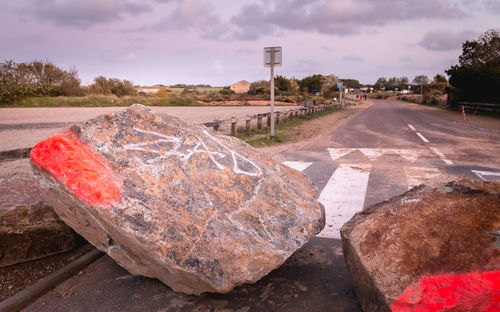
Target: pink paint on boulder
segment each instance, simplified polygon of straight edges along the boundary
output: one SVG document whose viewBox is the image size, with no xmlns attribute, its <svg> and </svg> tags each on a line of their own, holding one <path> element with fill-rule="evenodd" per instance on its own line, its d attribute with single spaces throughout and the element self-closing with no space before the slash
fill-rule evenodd
<svg viewBox="0 0 500 312">
<path fill-rule="evenodd" d="M 423 277 L 414 285 L 406 289 L 403 293 L 391 306 L 391 311 L 396 312 L 453 311 L 460 312 L 458 311 L 496 312 L 500 311 L 500 271 L 488 271 L 484 272 L 477 272 L 460 275 L 438 275 L 427 277 Z"/>
<path fill-rule="evenodd" d="M 60 181 L 80 199 L 94 205 L 96 204 L 100 205 L 109 206 L 118 202 L 121 196 L 122 182 L 115 174 L 113 170 L 102 156 L 96 153 L 81 141 L 70 130 L 51 137 L 35 145 L 31 152 L 31 158 L 34 164 L 46 170 L 55 178 Z"/>
</svg>

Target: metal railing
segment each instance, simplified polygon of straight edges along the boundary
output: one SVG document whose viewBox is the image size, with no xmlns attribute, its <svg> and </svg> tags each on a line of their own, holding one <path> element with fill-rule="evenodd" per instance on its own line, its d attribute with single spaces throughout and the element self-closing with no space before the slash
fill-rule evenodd
<svg viewBox="0 0 500 312">
<path fill-rule="evenodd" d="M 463 107 L 466 112 L 469 113 L 475 114 L 481 111 L 492 112 L 500 112 L 500 104 L 485 103 L 465 102 L 459 102 L 459 107 Z"/>
</svg>

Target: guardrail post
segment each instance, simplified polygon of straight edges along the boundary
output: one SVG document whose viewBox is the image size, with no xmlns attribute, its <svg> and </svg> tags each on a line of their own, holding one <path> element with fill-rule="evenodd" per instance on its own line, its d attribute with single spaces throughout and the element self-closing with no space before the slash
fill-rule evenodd
<svg viewBox="0 0 500 312">
<path fill-rule="evenodd" d="M 277 126 L 280 122 L 280 116 L 281 112 L 277 111 L 279 112 L 274 113 L 276 114 L 275 121 L 275 122 Z"/>
<path fill-rule="evenodd" d="M 269 128 L 271 125 L 271 117 L 270 113 L 268 113 L 266 114 L 267 118 L 267 127 Z"/>
<path fill-rule="evenodd" d="M 236 136 L 236 127 L 237 119 L 235 117 L 231 117 L 231 134 L 232 136 Z"/>
<path fill-rule="evenodd" d="M 218 120 L 214 120 L 213 129 L 215 131 L 219 131 L 220 127 L 220 122 Z"/>
<path fill-rule="evenodd" d="M 245 129 L 247 134 L 251 134 L 250 133 L 251 126 L 250 128 L 251 119 L 252 118 L 248 117 L 246 119 L 246 124 Z"/>
<path fill-rule="evenodd" d="M 258 114 L 257 117 L 257 128 L 260 129 L 262 128 L 262 114 Z"/>
</svg>

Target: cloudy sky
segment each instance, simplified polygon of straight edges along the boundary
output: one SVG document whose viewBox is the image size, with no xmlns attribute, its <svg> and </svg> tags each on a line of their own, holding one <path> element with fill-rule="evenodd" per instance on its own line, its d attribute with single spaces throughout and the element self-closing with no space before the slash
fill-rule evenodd
<svg viewBox="0 0 500 312">
<path fill-rule="evenodd" d="M 455 64 L 461 52 L 461 43 L 467 40 L 475 39 L 489 28 L 500 28 L 500 0 L 278 0 L 15 0 L 1 0 L 0 6 L 0 61 L 11 60 L 21 62 L 37 60 L 50 61 L 64 68 L 76 67 L 84 84 L 88 84 L 98 75 L 128 79 L 140 85 L 187 83 L 206 83 L 216 86 L 224 86 L 243 79 L 251 81 L 269 78 L 269 69 L 262 66 L 262 48 L 268 46 L 283 46 L 283 67 L 276 69 L 277 74 L 300 78 L 317 73 L 357 79 L 364 83 L 373 83 L 380 76 L 407 76 L 411 79 L 418 74 L 425 74 L 431 77 Z"/>
</svg>

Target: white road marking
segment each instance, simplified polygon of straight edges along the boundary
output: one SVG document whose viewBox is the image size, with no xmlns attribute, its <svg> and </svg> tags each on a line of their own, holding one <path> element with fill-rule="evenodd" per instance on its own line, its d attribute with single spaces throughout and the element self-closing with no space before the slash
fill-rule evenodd
<svg viewBox="0 0 500 312">
<path fill-rule="evenodd" d="M 500 177 L 500 172 L 488 171 L 475 170 L 471 170 L 471 171 L 484 181 L 491 181 L 487 179 L 483 176 L 487 176 Z M 491 182 L 495 182 L 495 180 L 500 180 L 498 179 L 493 178 Z"/>
<path fill-rule="evenodd" d="M 351 164 L 341 164 L 335 171 L 322 191 L 318 199 L 318 201 L 324 205 L 325 209 L 326 225 L 322 232 L 317 235 L 320 237 L 333 238 L 340 239 L 340 228 L 357 212 L 363 209 L 370 171 L 372 165 L 366 164 L 355 165 Z"/>
<path fill-rule="evenodd" d="M 294 169 L 302 172 L 303 171 L 312 164 L 312 162 L 294 161 L 283 161 L 282 164 Z"/>
<path fill-rule="evenodd" d="M 433 184 L 431 183 L 440 177 L 441 173 L 437 168 L 417 167 L 405 167 L 404 169 L 406 177 L 407 184 L 409 189 L 422 184 Z"/>
<path fill-rule="evenodd" d="M 404 158 L 409 161 L 414 162 L 418 159 L 419 155 L 418 150 L 396 149 L 380 148 L 382 149 L 366 149 L 364 148 L 359 150 L 372 161 L 376 160 L 379 157 L 385 154 L 386 155 L 396 154 Z"/>
<path fill-rule="evenodd" d="M 384 150 L 382 149 L 370 149 L 366 148 L 368 149 L 359 149 L 364 155 L 370 159 L 370 161 L 374 161 L 375 160 L 384 154 Z"/>
<path fill-rule="evenodd" d="M 448 165 L 453 165 L 453 162 L 447 159 L 445 155 L 435 148 L 433 147 L 429 147 L 431 150 L 432 151 L 438 156 Z M 429 140 L 422 135 L 421 133 L 417 132 L 416 132 L 417 136 L 424 142 L 429 144 Z M 408 124 L 408 126 L 411 130 L 415 131 L 417 130 L 410 124 Z M 481 176 L 480 178 L 482 178 Z"/>
<path fill-rule="evenodd" d="M 453 165 L 454 163 L 446 158 L 447 157 L 436 148 L 434 147 L 429 147 L 431 151 L 439 157 L 440 157 L 442 161 L 446 163 L 448 165 Z"/>
<path fill-rule="evenodd" d="M 335 160 L 342 157 L 347 154 L 351 153 L 352 151 L 357 150 L 354 148 L 329 148 L 327 149 L 333 161 L 334 160 Z"/>
<path fill-rule="evenodd" d="M 418 132 L 416 133 L 423 142 L 428 143 L 429 143 L 429 140 L 422 135 L 422 134 Z"/>
<path fill-rule="evenodd" d="M 328 148 L 328 150 L 332 159 L 335 160 L 352 152 L 358 150 L 364 154 L 370 161 L 374 161 L 383 155 L 388 155 L 395 154 L 400 156 L 404 158 L 409 161 L 414 162 L 418 159 L 419 155 L 419 151 L 417 150 L 402 149 L 380 148 Z"/>
</svg>

